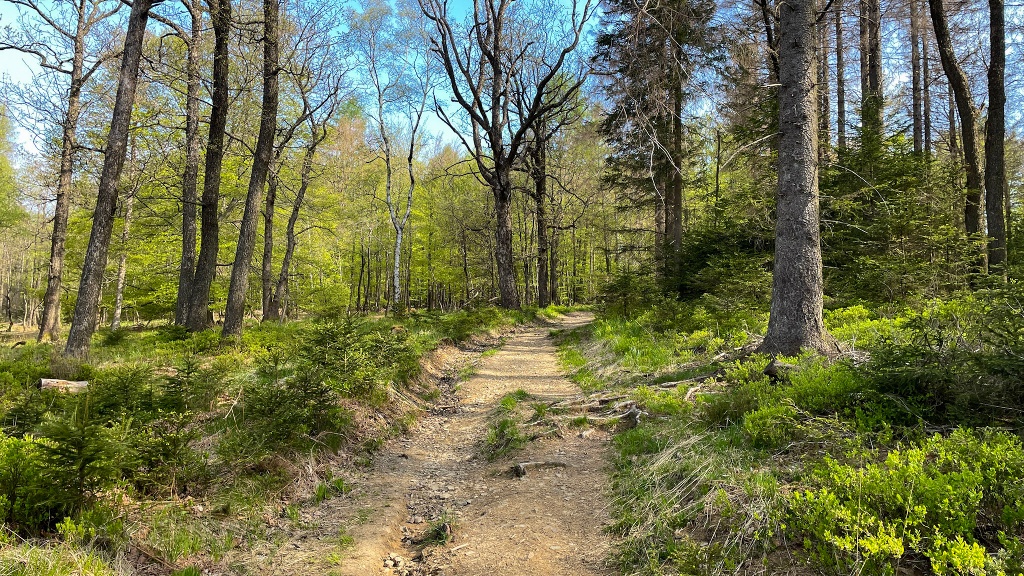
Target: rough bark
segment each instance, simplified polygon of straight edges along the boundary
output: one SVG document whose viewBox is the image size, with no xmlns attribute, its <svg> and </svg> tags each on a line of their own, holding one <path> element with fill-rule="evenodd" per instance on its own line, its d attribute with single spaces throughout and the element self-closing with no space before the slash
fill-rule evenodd
<svg viewBox="0 0 1024 576">
<path fill-rule="evenodd" d="M 191 18 L 191 30 L 187 43 L 185 130 L 185 162 L 182 178 L 182 245 L 175 313 L 175 324 L 185 326 L 188 315 L 192 285 L 195 277 L 196 263 L 198 184 L 200 153 L 199 106 L 201 96 L 200 51 L 202 28 L 202 18 L 198 3 L 187 3 Z"/>
<path fill-rule="evenodd" d="M 834 345 L 823 324 L 823 288 L 819 214 L 817 146 L 817 108 L 815 84 L 815 13 L 812 2 L 787 2 L 781 8 L 780 45 L 780 131 L 778 167 L 779 180 L 772 298 L 768 330 L 761 350 L 767 353 L 793 355 L 806 348 L 824 352 L 833 351 Z"/>
<path fill-rule="evenodd" d="M 824 164 L 829 162 L 831 153 L 831 101 L 829 70 L 829 30 L 828 21 L 823 15 L 818 27 L 818 92 L 819 114 L 819 161 Z M 824 8 L 826 2 L 820 2 Z"/>
<path fill-rule="evenodd" d="M 121 252 L 119 257 L 115 293 L 115 301 L 111 324 L 111 330 L 120 330 L 123 306 L 124 292 L 126 281 L 127 267 L 128 245 L 133 214 L 133 207 L 136 193 L 134 192 L 125 198 L 123 202 L 124 206 L 123 225 L 121 236 Z"/>
<path fill-rule="evenodd" d="M 96 317 L 103 273 L 106 267 L 117 199 L 117 186 L 126 155 L 128 136 L 137 84 L 146 26 L 153 0 L 135 0 L 129 17 L 111 122 L 106 145 L 103 166 L 100 178 L 89 243 L 86 253 L 76 305 L 65 353 L 71 356 L 83 356 L 88 352 L 91 337 L 96 328 Z"/>
<path fill-rule="evenodd" d="M 957 112 L 960 118 L 961 140 L 966 172 L 966 195 L 964 213 L 966 234 L 976 237 L 981 233 L 981 221 L 980 210 L 982 181 L 977 138 L 977 111 L 974 105 L 968 78 L 956 59 L 942 0 L 929 0 L 930 9 L 935 36 L 941 62 L 952 92 Z"/>
<path fill-rule="evenodd" d="M 843 20 L 843 0 L 836 0 L 835 5 L 836 88 L 837 104 L 837 145 L 840 150 L 847 149 L 846 130 L 847 121 L 846 112 L 846 95 L 845 62 Z"/>
<path fill-rule="evenodd" d="M 988 259 L 990 267 L 998 268 L 1000 274 L 1006 274 L 1002 267 L 1007 258 L 1006 231 L 1003 194 L 1006 182 L 1005 161 L 1005 106 L 1006 102 L 1005 83 L 1005 39 L 1004 0 L 989 0 L 990 20 L 990 62 L 988 74 L 989 109 L 986 127 L 985 150 L 986 160 L 985 167 L 985 191 L 986 221 L 988 232 Z"/>
<path fill-rule="evenodd" d="M 209 327 L 208 311 L 211 286 L 216 276 L 219 247 L 219 195 L 222 167 L 225 148 L 224 144 L 229 104 L 229 45 L 231 26 L 231 0 L 209 0 L 211 18 L 215 39 L 212 100 L 204 170 L 203 193 L 201 203 L 201 240 L 194 278 L 191 289 L 186 326 L 190 331 L 199 331 Z"/>
<path fill-rule="evenodd" d="M 496 224 L 495 231 L 495 259 L 498 276 L 497 285 L 501 306 L 508 309 L 520 309 L 520 302 L 514 266 L 513 243 L 512 204 L 512 195 L 513 189 L 510 172 L 510 166 L 497 174 L 496 185 L 492 187 L 495 205 Z"/>
<path fill-rule="evenodd" d="M 540 137 L 545 130 L 541 129 L 537 133 L 538 137 L 531 147 L 531 175 L 534 185 L 532 196 L 535 206 L 537 242 L 537 303 L 539 307 L 544 308 L 550 304 L 549 281 L 549 247 L 547 207 L 548 198 L 547 185 L 547 143 L 545 139 Z"/>
<path fill-rule="evenodd" d="M 264 0 L 263 59 L 263 83 L 260 127 L 250 177 L 229 288 L 222 337 L 233 338 L 241 335 L 244 316 L 245 297 L 247 293 L 252 259 L 254 249 L 258 215 L 262 204 L 263 192 L 272 158 L 277 120 L 278 101 L 279 48 L 278 27 L 280 0 Z"/>
</svg>

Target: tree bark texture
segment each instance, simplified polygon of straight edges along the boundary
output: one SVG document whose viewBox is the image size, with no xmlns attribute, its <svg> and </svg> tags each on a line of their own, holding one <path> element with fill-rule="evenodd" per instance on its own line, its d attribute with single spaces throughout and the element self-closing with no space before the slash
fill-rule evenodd
<svg viewBox="0 0 1024 576">
<path fill-rule="evenodd" d="M 107 141 L 89 242 L 85 258 L 76 305 L 65 353 L 70 356 L 81 357 L 88 353 L 91 337 L 96 327 L 96 316 L 103 277 L 107 262 L 118 193 L 118 183 L 126 155 L 129 130 L 137 85 L 146 27 L 153 0 L 135 0 L 129 17 L 118 80 L 118 84 Z"/>
<path fill-rule="evenodd" d="M 913 144 L 915 153 L 920 154 L 924 152 L 923 106 L 923 76 L 924 72 L 922 68 L 920 44 L 921 44 L 920 23 L 918 0 L 909 0 L 910 6 L 911 67 L 912 73 L 912 100 Z"/>
<path fill-rule="evenodd" d="M 847 121 L 846 112 L 846 92 L 843 18 L 843 0 L 835 0 L 835 45 L 836 61 L 837 137 L 837 145 L 840 150 L 847 149 L 846 130 Z"/>
<path fill-rule="evenodd" d="M 772 300 L 767 334 L 761 348 L 765 352 L 789 355 L 798 354 L 804 347 L 827 353 L 834 347 L 823 323 L 823 287 L 818 194 L 817 106 L 815 84 L 815 11 L 813 2 L 786 2 L 781 8 L 780 45 L 780 131 L 778 167 L 779 178 Z"/>
<path fill-rule="evenodd" d="M 532 158 L 531 175 L 534 185 L 533 197 L 535 208 L 537 243 L 537 303 L 539 307 L 544 308 L 550 304 L 549 281 L 549 251 L 547 204 L 548 199 L 547 186 L 546 161 L 547 143 L 545 139 L 538 137 L 532 146 L 531 151 Z M 544 130 L 538 130 L 538 135 Z"/>
<path fill-rule="evenodd" d="M 264 188 L 272 159 L 277 120 L 278 100 L 279 49 L 278 27 L 280 0 L 264 0 L 263 61 L 263 86 L 260 127 L 250 177 L 229 288 L 222 337 L 231 338 L 240 336 L 244 318 L 244 309 L 255 242 L 258 215 L 262 204 Z"/>
<path fill-rule="evenodd" d="M 204 171 L 203 192 L 201 204 L 201 239 L 194 279 L 191 287 L 186 325 L 190 331 L 199 331 L 208 327 L 208 312 L 211 287 L 216 276 L 219 247 L 219 195 L 221 180 L 221 172 L 225 149 L 225 139 L 229 102 L 229 46 L 231 27 L 231 0 L 209 0 L 212 25 L 215 38 L 212 99 Z"/>
<path fill-rule="evenodd" d="M 276 310 L 272 310 L 274 285 L 273 270 L 273 262 L 274 240 L 273 232 L 274 226 L 274 213 L 276 206 L 276 198 L 279 181 L 277 171 L 279 167 L 275 161 L 269 172 L 264 210 L 263 254 L 261 260 L 261 274 L 262 320 L 279 320 Z"/>
<path fill-rule="evenodd" d="M 986 157 L 985 170 L 985 191 L 986 221 L 988 232 L 988 258 L 990 267 L 998 268 L 1000 274 L 1004 274 L 1003 265 L 1007 259 L 1006 220 L 1003 195 L 1006 182 L 1005 159 L 1005 107 L 1006 101 L 1005 78 L 1005 31 L 1004 0 L 989 0 L 990 20 L 990 62 L 988 74 L 989 109 L 986 127 L 985 152 Z"/>
</svg>

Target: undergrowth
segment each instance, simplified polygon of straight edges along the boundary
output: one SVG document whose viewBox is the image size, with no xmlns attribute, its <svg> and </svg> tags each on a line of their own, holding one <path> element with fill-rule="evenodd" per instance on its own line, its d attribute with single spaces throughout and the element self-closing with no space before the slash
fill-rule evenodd
<svg viewBox="0 0 1024 576">
<path fill-rule="evenodd" d="M 705 575 L 782 573 L 793 569 L 834 575 L 947 574 L 1021 575 L 1024 550 L 1024 451 L 1021 442 L 1024 366 L 1024 316 L 1020 311 L 1020 288 L 977 293 L 883 314 L 864 305 L 826 311 L 826 326 L 843 344 L 846 353 L 836 360 L 810 355 L 775 359 L 776 370 L 765 370 L 772 359 L 752 352 L 765 325 L 763 315 L 717 308 L 709 301 L 631 303 L 629 314 L 610 304 L 592 327 L 559 335 L 561 362 L 582 386 L 626 389 L 645 411 L 640 426 L 615 435 L 614 532 L 621 537 L 615 557 L 625 573 L 640 575 Z"/>
</svg>

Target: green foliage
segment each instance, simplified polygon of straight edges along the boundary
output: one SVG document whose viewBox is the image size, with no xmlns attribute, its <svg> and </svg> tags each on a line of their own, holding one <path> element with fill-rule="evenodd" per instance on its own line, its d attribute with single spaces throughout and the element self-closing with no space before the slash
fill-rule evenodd
<svg viewBox="0 0 1024 576">
<path fill-rule="evenodd" d="M 51 492 L 49 480 L 45 475 L 44 453 L 42 448 L 43 442 L 29 435 L 22 438 L 9 437 L 0 432 L 0 524 L 29 530 L 49 525 L 61 511 L 60 507 L 50 503 Z"/>
<path fill-rule="evenodd" d="M 797 409 L 791 404 L 779 404 L 766 406 L 746 413 L 743 420 L 743 428 L 754 446 L 764 448 L 780 448 L 792 439 L 796 431 Z"/>
<path fill-rule="evenodd" d="M 995 562 L 1020 566 L 1018 535 L 1024 523 L 1024 489 L 1019 480 L 1024 472 L 1024 448 L 1017 437 L 998 431 L 973 432 L 959 428 L 947 437 L 936 435 L 915 446 L 894 450 L 863 465 L 841 463 L 829 457 L 811 478 L 816 488 L 797 492 L 792 497 L 793 530 L 817 561 L 844 572 L 851 571 L 866 574 L 893 574 L 899 561 L 915 553 L 928 560 L 934 574 L 977 574 L 996 573 Z M 1012 546 L 1003 543 L 1018 540 Z"/>
<path fill-rule="evenodd" d="M 484 444 L 484 452 L 489 461 L 495 460 L 512 451 L 517 450 L 525 446 L 529 439 L 521 432 L 515 419 L 510 417 L 503 417 L 489 427 Z"/>
</svg>

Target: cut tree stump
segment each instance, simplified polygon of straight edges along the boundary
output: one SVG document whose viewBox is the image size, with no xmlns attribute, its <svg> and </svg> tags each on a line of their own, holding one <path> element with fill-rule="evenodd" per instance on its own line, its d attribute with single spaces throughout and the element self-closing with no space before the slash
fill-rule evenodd
<svg viewBox="0 0 1024 576">
<path fill-rule="evenodd" d="M 89 385 L 89 381 L 72 381 L 57 379 L 44 379 L 46 378 L 40 380 L 40 388 L 43 390 L 53 389 L 70 393 L 78 393 L 86 391 Z"/>
</svg>

